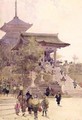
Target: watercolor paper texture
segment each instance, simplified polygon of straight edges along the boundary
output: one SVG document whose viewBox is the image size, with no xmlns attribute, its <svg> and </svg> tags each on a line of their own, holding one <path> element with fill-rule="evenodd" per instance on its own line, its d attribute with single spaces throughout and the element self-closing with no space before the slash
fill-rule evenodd
<svg viewBox="0 0 82 120">
<path fill-rule="evenodd" d="M 21 111 L 18 116 L 15 113 L 17 109 L 15 105 L 17 102 L 18 104 L 17 98 L 17 94 L 13 94 L 17 90 L 23 91 L 24 89 L 24 84 L 27 84 L 20 78 L 26 77 L 27 79 L 28 75 L 25 74 L 25 72 L 21 74 L 22 76 L 15 74 L 12 76 L 13 73 L 12 68 L 14 64 L 10 65 L 11 57 L 12 52 L 7 52 L 11 49 L 14 50 L 18 50 L 18 45 L 21 46 L 21 38 L 19 42 L 19 36 L 20 36 L 19 32 L 15 33 L 15 30 L 12 34 L 13 28 L 11 26 L 19 21 L 22 25 L 22 28 L 19 24 L 17 29 L 21 28 L 20 33 L 22 33 L 23 37 L 27 36 L 27 34 L 33 36 L 40 39 L 40 35 L 42 35 L 42 37 L 48 35 L 51 39 L 51 36 L 57 35 L 58 38 L 63 42 L 65 46 L 59 48 L 54 50 L 55 54 L 57 52 L 56 56 L 54 56 L 52 52 L 51 57 L 58 60 L 62 62 L 68 61 L 69 62 L 74 62 L 73 66 L 74 70 L 72 75 L 72 79 L 68 74 L 68 64 L 66 64 L 65 71 L 64 70 L 62 74 L 60 71 L 60 67 L 54 68 L 55 64 L 55 62 L 53 67 L 50 66 L 50 64 L 46 64 L 45 69 L 43 64 L 40 72 L 39 70 L 41 77 L 40 75 L 41 85 L 43 84 L 45 80 L 44 74 L 49 73 L 50 76 L 45 79 L 50 79 L 52 83 L 56 83 L 57 86 L 58 84 L 58 90 L 63 91 L 61 92 L 65 95 L 62 95 L 60 105 L 58 105 L 55 97 L 51 96 L 48 98 L 49 102 L 49 108 L 48 106 L 47 116 L 42 116 L 42 111 L 38 113 L 38 120 L 48 120 L 46 119 L 53 120 L 82 120 L 82 99 L 81 101 L 82 93 L 82 87 L 81 89 L 82 84 L 81 79 L 82 71 L 82 67 L 79 66 L 81 74 L 80 74 L 76 79 L 75 67 L 76 63 L 81 63 L 82 61 L 82 53 L 81 55 L 82 47 L 82 0 L 0 0 L 0 43 L 1 41 L 0 46 L 2 43 L 2 39 L 5 42 L 4 47 L 1 48 L 5 50 L 4 56 L 6 55 L 6 57 L 2 57 L 0 57 L 0 120 L 34 120 L 34 114 L 32 110 L 32 115 L 28 113 L 28 112 L 27 108 L 24 116 Z M 32 86 L 32 92 L 36 91 L 37 95 L 40 90 L 39 85 L 37 88 L 37 79 L 35 83 L 35 80 L 37 75 L 38 74 L 31 70 L 29 74 L 29 78 L 31 77 L 32 81 L 32 85 L 28 80 L 28 91 Z M 6 84 L 7 81 L 8 88 L 12 88 L 8 96 L 1 93 Z M 18 83 L 22 83 L 18 87 L 20 88 L 16 88 Z M 77 78 L 80 80 L 77 84 L 76 80 Z M 12 24 L 8 27 L 7 25 L 6 23 Z M 8 55 L 9 61 L 5 59 Z M 13 34 L 13 39 L 11 42 L 11 37 Z M 33 49 L 33 42 L 32 45 L 32 52 L 34 52 Z M 5 64 L 1 63 L 3 59 Z M 11 32 L 9 33 L 10 28 L 11 28 Z M 6 63 L 7 65 L 8 66 L 4 67 Z M 9 48 L 5 49 L 5 46 Z M 16 55 L 19 53 L 16 51 Z M 49 82 L 46 86 L 47 88 L 48 86 Z M 5 24 L 7 28 L 3 27 L 5 26 Z M 22 101 L 24 97 L 22 96 Z M 0 53 L 1 56 L 3 54 L 1 53 Z M 12 46 L 16 46 L 12 48 Z M 39 48 L 38 46 L 38 50 L 39 52 Z M 13 59 L 14 61 L 14 57 L 13 55 Z M 14 80 L 13 78 L 15 78 L 15 82 Z M 19 78 L 19 82 L 17 81 Z M 51 82 L 49 80 L 46 81 Z M 8 36 L 8 39 L 4 39 L 7 38 Z M 50 85 L 53 86 L 54 84 Z M 46 40 L 41 41 L 42 42 Z M 17 60 L 19 60 L 18 57 Z M 76 87 L 75 84 L 76 81 Z M 53 42 L 53 37 L 52 40 Z M 19 108 L 20 110 L 20 105 Z"/>
</svg>

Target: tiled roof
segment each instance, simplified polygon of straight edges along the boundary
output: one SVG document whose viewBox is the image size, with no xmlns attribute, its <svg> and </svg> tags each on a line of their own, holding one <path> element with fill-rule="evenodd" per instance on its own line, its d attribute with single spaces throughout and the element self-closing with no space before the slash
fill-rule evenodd
<svg viewBox="0 0 82 120">
<path fill-rule="evenodd" d="M 58 34 L 54 34 L 40 33 L 22 33 L 21 36 L 25 37 L 25 39 L 29 37 L 35 37 L 37 41 L 38 42 L 42 44 L 42 45 L 46 45 L 60 47 L 65 47 L 71 45 L 68 43 L 63 42 L 58 38 Z"/>
<path fill-rule="evenodd" d="M 5 32 L 13 31 L 17 31 L 20 32 L 21 31 L 25 31 L 29 29 L 32 25 L 32 24 L 27 23 L 23 21 L 17 17 L 14 17 L 13 20 L 12 20 L 9 22 L 4 24 L 0 29 L 1 30 Z"/>
</svg>

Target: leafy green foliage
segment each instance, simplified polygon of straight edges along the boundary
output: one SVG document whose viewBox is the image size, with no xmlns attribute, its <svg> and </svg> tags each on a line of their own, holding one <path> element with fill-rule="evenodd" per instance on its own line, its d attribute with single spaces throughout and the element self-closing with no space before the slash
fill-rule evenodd
<svg viewBox="0 0 82 120">
<path fill-rule="evenodd" d="M 41 56 L 43 52 L 43 51 L 40 45 L 36 42 L 35 38 L 32 37 L 32 38 L 27 41 L 29 41 L 28 44 L 23 45 L 22 48 L 19 49 L 19 51 L 17 51 L 17 54 L 14 54 L 14 60 L 13 60 L 15 64 L 15 72 L 19 71 L 17 72 L 22 73 L 24 73 L 22 74 L 29 73 L 29 71 L 34 70 L 35 70 L 36 67 L 38 63 L 38 61 Z"/>
<path fill-rule="evenodd" d="M 9 60 L 7 56 L 5 54 L 4 49 L 2 45 L 0 45 L 0 71 L 2 69 L 7 65 L 9 65 Z"/>
</svg>

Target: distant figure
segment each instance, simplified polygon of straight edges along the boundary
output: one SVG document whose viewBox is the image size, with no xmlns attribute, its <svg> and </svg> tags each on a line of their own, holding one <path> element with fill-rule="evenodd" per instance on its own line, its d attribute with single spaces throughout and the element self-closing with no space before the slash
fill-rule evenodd
<svg viewBox="0 0 82 120">
<path fill-rule="evenodd" d="M 58 92 L 55 97 L 56 99 L 57 104 L 59 107 L 61 99 L 61 94 L 62 93 Z"/>
<path fill-rule="evenodd" d="M 21 105 L 22 115 L 23 116 L 25 116 L 26 108 L 27 108 L 27 104 L 25 96 L 23 96 Z"/>
<path fill-rule="evenodd" d="M 18 100 L 20 104 L 22 113 L 22 116 L 25 116 L 26 108 L 27 108 L 27 104 L 26 99 L 24 95 L 20 94 L 18 97 Z"/>
<path fill-rule="evenodd" d="M 18 100 L 17 101 L 15 105 L 15 111 L 16 115 L 19 115 L 20 109 L 20 104 Z"/>
<path fill-rule="evenodd" d="M 6 88 L 2 88 L 4 89 L 2 91 L 5 96 L 6 93 Z"/>
<path fill-rule="evenodd" d="M 8 88 L 3 88 L 2 93 L 3 91 L 4 96 L 6 93 L 7 97 L 9 93 L 9 88 L 7 87 Z"/>
<path fill-rule="evenodd" d="M 26 94 L 26 98 L 28 101 L 31 95 L 29 91 L 28 90 Z"/>
<path fill-rule="evenodd" d="M 47 86 L 45 95 L 48 96 L 50 95 L 50 88 L 48 87 Z"/>
<path fill-rule="evenodd" d="M 63 75 L 63 70 L 60 70 L 61 75 Z"/>
<path fill-rule="evenodd" d="M 30 97 L 28 101 L 28 105 L 26 106 L 28 106 L 28 110 L 29 114 L 31 114 L 33 109 L 32 104 L 33 98 L 31 94 Z"/>
<path fill-rule="evenodd" d="M 9 94 L 9 88 L 7 86 L 6 91 L 7 97 Z"/>
<path fill-rule="evenodd" d="M 49 105 L 48 98 L 47 100 L 46 96 L 44 96 L 42 102 L 41 101 L 42 109 L 42 116 L 45 116 L 43 115 L 47 116 L 47 112 Z"/>
<path fill-rule="evenodd" d="M 77 86 L 76 80 L 75 79 L 73 82 L 74 90 Z"/>
</svg>

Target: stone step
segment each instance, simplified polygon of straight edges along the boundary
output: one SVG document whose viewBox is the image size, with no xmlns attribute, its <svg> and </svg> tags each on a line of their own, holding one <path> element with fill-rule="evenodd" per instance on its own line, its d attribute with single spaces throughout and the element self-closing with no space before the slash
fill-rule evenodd
<svg viewBox="0 0 82 120">
<path fill-rule="evenodd" d="M 64 76 L 66 80 L 65 83 L 66 84 L 63 83 L 61 81 L 62 76 L 60 72 L 60 68 L 58 66 L 57 70 L 55 67 L 54 80 L 55 82 L 55 80 L 60 84 L 58 85 L 63 86 L 61 85 L 64 84 L 64 90 L 64 91 L 69 93 L 70 94 L 74 93 L 72 94 L 78 94 L 79 95 L 80 93 L 80 96 L 82 91 L 81 92 L 77 90 L 82 90 L 82 88 L 77 84 L 76 91 L 77 92 L 74 92 L 75 88 L 74 90 L 73 80 L 67 75 Z"/>
</svg>

